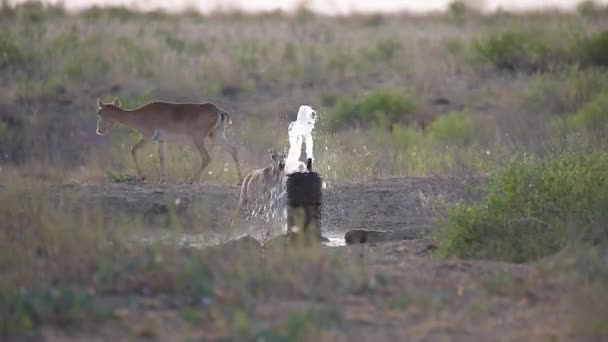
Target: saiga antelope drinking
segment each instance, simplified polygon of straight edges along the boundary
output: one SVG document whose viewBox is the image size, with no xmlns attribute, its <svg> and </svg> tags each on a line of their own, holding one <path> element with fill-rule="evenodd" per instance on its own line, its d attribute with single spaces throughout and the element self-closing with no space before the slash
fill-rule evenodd
<svg viewBox="0 0 608 342">
<path fill-rule="evenodd" d="M 121 108 L 120 100 L 116 97 L 112 103 L 105 103 L 98 99 L 98 113 L 97 134 L 103 135 L 116 123 L 120 123 L 135 129 L 141 134 L 141 139 L 131 148 L 131 154 L 134 161 L 138 175 L 143 176 L 135 153 L 146 144 L 151 141 L 157 142 L 159 146 L 158 151 L 159 155 L 161 175 L 164 176 L 165 149 L 165 142 L 182 142 L 190 140 L 199 152 L 202 158 L 200 166 L 186 182 L 191 183 L 200 176 L 201 172 L 207 167 L 211 159 L 204 145 L 204 140 L 208 137 L 227 149 L 234 161 L 240 184 L 242 180 L 239 161 L 236 147 L 226 138 L 226 129 L 232 122 L 227 113 L 212 103 L 188 103 L 152 102 L 132 110 L 126 110 Z"/>
<path fill-rule="evenodd" d="M 264 168 L 253 171 L 246 176 L 243 182 L 241 189 L 238 207 L 235 213 L 235 217 L 239 215 L 242 209 L 247 205 L 253 202 L 262 203 L 273 200 L 272 195 L 272 191 L 280 191 L 279 187 L 282 183 L 284 172 L 286 155 L 275 152 L 273 149 L 270 149 L 271 164 Z"/>
</svg>

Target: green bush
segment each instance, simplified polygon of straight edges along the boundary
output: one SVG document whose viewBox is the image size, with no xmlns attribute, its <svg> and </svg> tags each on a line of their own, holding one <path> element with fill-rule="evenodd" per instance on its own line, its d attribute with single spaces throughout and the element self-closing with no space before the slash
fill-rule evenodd
<svg viewBox="0 0 608 342">
<path fill-rule="evenodd" d="M 582 39 L 578 47 L 577 52 L 578 52 L 581 64 L 588 66 L 593 66 L 608 67 L 608 30 L 604 30 Z"/>
<path fill-rule="evenodd" d="M 492 64 L 495 68 L 503 70 L 508 70 L 512 71 L 518 69 L 526 61 L 522 61 L 524 53 L 529 43 L 525 36 L 520 33 L 509 32 L 494 33 L 483 39 L 476 39 L 473 44 L 474 52 L 481 59 Z"/>
<path fill-rule="evenodd" d="M 454 0 L 449 3 L 448 7 L 448 11 L 452 18 L 456 20 L 457 23 L 464 23 L 468 17 L 479 14 L 479 7 L 473 2 L 465 0 Z"/>
<path fill-rule="evenodd" d="M 398 150 L 405 151 L 419 146 L 426 145 L 427 141 L 423 131 L 419 129 L 402 125 L 394 125 L 392 129 L 392 138 L 394 146 Z"/>
<path fill-rule="evenodd" d="M 374 126 L 389 129 L 393 124 L 400 123 L 408 123 L 411 119 L 410 114 L 415 110 L 416 106 L 412 99 L 406 94 L 402 92 L 390 90 L 378 90 L 366 94 L 356 98 L 339 100 L 336 104 L 333 113 L 329 119 L 335 128 L 351 126 L 362 127 L 370 127 Z"/>
<path fill-rule="evenodd" d="M 330 330 L 340 323 L 341 319 L 339 312 L 334 307 L 302 310 L 295 311 L 289 313 L 286 320 L 280 323 L 273 329 L 264 328 L 256 332 L 251 340 L 262 341 L 303 341 L 308 340 L 313 336 L 317 336 L 321 331 Z M 243 336 L 239 336 L 241 340 Z"/>
<path fill-rule="evenodd" d="M 498 70 L 532 72 L 541 71 L 545 71 L 569 58 L 567 49 L 562 49 L 560 44 L 547 43 L 548 38 L 546 32 L 524 31 L 507 30 L 509 31 L 491 33 L 484 37 L 474 39 L 473 44 L 473 53 L 475 57 L 491 65 Z"/>
<path fill-rule="evenodd" d="M 606 15 L 608 8 L 597 3 L 591 0 L 587 0 L 582 2 L 577 5 L 577 10 L 578 14 L 584 17 L 595 18 L 599 18 Z"/>
<path fill-rule="evenodd" d="M 593 99 L 600 93 L 608 88 L 608 74 L 590 68 L 582 69 L 577 67 L 573 67 L 556 73 L 547 73 L 538 75 L 523 91 L 521 103 L 522 109 L 530 113 L 544 113 L 550 115 L 556 115 L 571 114 L 577 111 L 585 104 Z"/>
<path fill-rule="evenodd" d="M 386 38 L 378 41 L 373 47 L 367 48 L 362 51 L 363 55 L 366 56 L 369 61 L 377 62 L 380 61 L 389 61 L 393 59 L 397 54 L 402 47 L 401 42 L 395 38 Z"/>
<path fill-rule="evenodd" d="M 9 131 L 8 124 L 5 122 L 0 120 L 0 143 L 4 143 L 8 142 L 9 136 Z"/>
<path fill-rule="evenodd" d="M 460 111 L 458 112 L 452 112 L 445 115 L 441 116 L 432 122 L 428 129 L 428 133 L 433 142 L 441 145 L 462 146 L 466 146 L 472 143 L 474 138 L 473 133 L 473 126 L 471 118 L 471 114 Z"/>
<path fill-rule="evenodd" d="M 468 9 L 466 4 L 462 1 L 460 1 L 456 0 L 449 3 L 448 8 L 450 14 L 455 17 L 460 18 L 464 17 L 467 13 L 469 9 Z"/>
<path fill-rule="evenodd" d="M 7 290 L 0 291 L 0 336 L 16 335 L 33 332 L 39 325 L 51 323 L 62 325 L 73 325 L 80 322 L 89 321 L 93 318 L 104 318 L 109 317 L 109 311 L 94 307 L 94 298 L 88 293 L 67 288 L 48 290 Z"/>
<path fill-rule="evenodd" d="M 576 129 L 583 129 L 589 131 L 595 131 L 603 129 L 608 121 L 608 92 L 602 92 L 589 102 L 581 107 L 572 118 L 572 123 Z"/>
<path fill-rule="evenodd" d="M 519 158 L 509 163 L 506 167 L 491 178 L 487 187 L 487 195 L 482 203 L 471 205 L 459 204 L 453 207 L 447 225 L 439 234 L 439 253 L 445 256 L 456 256 L 468 258 L 496 259 L 517 262 L 523 262 L 540 258 L 559 251 L 570 243 L 596 243 L 608 237 L 608 231 L 605 227 L 608 201 L 608 178 L 606 174 L 608 167 L 608 153 L 601 152 L 592 154 L 565 154 L 545 160 L 527 157 Z"/>
<path fill-rule="evenodd" d="M 13 38 L 4 33 L 0 33 L 0 69 L 2 69 L 18 63 L 24 58 L 21 51 L 17 45 L 15 45 Z"/>
</svg>

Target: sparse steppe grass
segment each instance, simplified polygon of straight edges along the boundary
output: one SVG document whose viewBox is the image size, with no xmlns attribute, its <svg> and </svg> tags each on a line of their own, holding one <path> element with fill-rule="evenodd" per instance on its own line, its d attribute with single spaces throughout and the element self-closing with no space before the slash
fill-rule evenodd
<svg viewBox="0 0 608 342">
<path fill-rule="evenodd" d="M 582 255 L 568 251 L 536 265 L 434 259 L 426 256 L 428 244 L 423 241 L 362 247 L 295 249 L 263 249 L 249 242 L 229 247 L 201 249 L 181 246 L 171 242 L 145 243 L 131 239 L 138 231 L 138 221 L 131 219 L 117 225 L 110 224 L 92 208 L 77 215 L 69 214 L 65 201 L 46 184 L 22 180 L 2 189 L 0 196 L 3 220 L 0 235 L 2 277 L 0 281 L 1 323 L 0 335 L 9 340 L 21 337 L 62 336 L 86 338 L 91 335 L 169 338 L 183 337 L 228 338 L 240 340 L 272 337 L 293 340 L 348 340 L 357 336 L 363 338 L 409 336 L 425 336 L 433 332 L 447 335 L 465 333 L 482 339 L 498 332 L 479 328 L 480 319 L 492 324 L 492 318 L 498 311 L 512 318 L 500 324 L 499 333 L 508 336 L 515 333 L 530 337 L 537 336 L 539 327 L 549 335 L 559 337 L 602 338 L 607 333 L 601 317 L 603 307 L 590 299 L 603 294 L 602 282 L 606 275 L 601 248 Z M 537 320 L 534 326 L 520 325 L 531 317 Z M 173 226 L 167 229 L 178 231 L 182 228 Z M 541 316 L 537 310 L 550 313 Z"/>
<path fill-rule="evenodd" d="M 3 10 L 2 38 L 3 74 L 1 102 L 10 108 L 11 118 L 2 119 L 10 128 L 27 134 L 13 134 L 2 147 L 5 160 L 21 162 L 25 159 L 45 157 L 61 164 L 100 164 L 89 155 L 107 156 L 107 162 L 125 166 L 122 150 L 108 146 L 132 145 L 130 134 L 100 138 L 94 136 L 94 99 L 119 96 L 127 109 L 154 99 L 173 101 L 212 101 L 227 109 L 235 118 L 234 135 L 241 148 L 246 168 L 259 167 L 263 154 L 270 146 L 285 147 L 287 124 L 293 120 L 299 104 L 310 104 L 329 122 L 343 111 L 344 103 L 381 89 L 388 89 L 403 95 L 413 106 L 391 114 L 391 122 L 427 126 L 437 117 L 460 109 L 494 118 L 484 124 L 517 141 L 520 127 L 528 126 L 527 121 L 542 121 L 548 107 L 574 112 L 581 103 L 576 79 L 601 78 L 602 69 L 580 62 L 584 69 L 562 74 L 569 79 L 561 89 L 551 89 L 560 82 L 552 80 L 553 71 L 577 63 L 574 47 L 597 46 L 583 42 L 601 40 L 602 22 L 570 14 L 560 13 L 480 16 L 472 12 L 460 13 L 458 21 L 449 15 L 354 16 L 347 18 L 332 18 L 310 15 L 287 16 L 276 14 L 249 16 L 228 13 L 212 16 L 187 15 L 139 14 L 120 8 L 91 10 L 78 14 L 67 14 L 58 7 L 46 8 L 31 4 Z M 567 51 L 557 68 L 541 68 L 546 74 L 526 74 L 527 70 L 515 70 L 514 76 L 493 70 L 481 50 L 499 54 L 511 46 L 503 39 L 493 39 L 516 30 L 513 41 L 537 41 L 551 51 Z M 374 145 L 373 131 L 362 134 L 360 141 L 353 141 L 347 129 L 336 132 L 336 140 L 353 142 L 341 149 L 348 151 Z M 184 168 L 190 168 L 198 156 L 187 153 L 177 161 L 177 171 L 170 171 L 173 181 L 179 181 Z M 393 168 L 388 175 L 423 174 L 436 167 L 427 164 L 424 168 Z M 231 177 L 223 173 L 224 161 L 210 168 L 215 176 L 206 179 L 228 182 Z M 562 93 L 560 105 L 542 99 L 556 92 Z M 331 134 L 334 126 L 328 124 L 321 128 Z M 515 90 L 529 88 L 531 93 L 527 95 Z M 154 173 L 154 165 L 146 166 L 147 173 Z M 523 130 L 523 144 L 531 143 Z M 277 134 L 258 134 L 263 129 Z M 588 56 L 598 55 L 590 50 Z M 370 121 L 378 124 L 378 117 Z"/>
<path fill-rule="evenodd" d="M 517 15 L 506 13 L 484 16 L 468 12 L 422 16 L 407 15 L 330 18 L 303 12 L 293 17 L 277 14 L 250 16 L 233 13 L 204 16 L 186 13 L 172 17 L 161 13 L 139 14 L 121 8 L 93 9 L 77 15 L 30 5 L 0 11 L 0 246 L 0 335 L 15 337 L 45 331 L 90 331 L 107 324 L 136 337 L 174 337 L 170 322 L 188 322 L 183 331 L 190 332 L 202 326 L 209 337 L 340 340 L 359 336 L 361 326 L 406 336 L 472 334 L 495 338 L 497 331 L 479 331 L 479 319 L 513 317 L 499 326 L 507 334 L 517 330 L 527 337 L 602 339 L 606 335 L 605 306 L 598 298 L 605 298 L 603 207 L 604 132 L 594 129 L 605 124 L 603 106 L 608 81 L 603 58 L 606 22 L 591 14 L 538 13 Z M 430 258 L 409 244 L 286 252 L 241 248 L 238 252 L 180 247 L 172 238 L 162 243 L 140 243 L 136 238 L 149 231 L 142 213 L 113 217 L 86 202 L 70 211 L 74 199 L 54 192 L 59 183 L 128 181 L 133 168 L 129 150 L 136 138 L 130 130 L 120 127 L 104 137 L 95 137 L 95 99 L 119 96 L 127 109 L 155 99 L 170 101 L 213 101 L 229 111 L 235 122 L 230 133 L 239 144 L 245 172 L 266 164 L 268 148 L 286 149 L 287 127 L 301 104 L 310 104 L 322 115 L 315 137 L 317 168 L 328 185 L 398 176 L 493 177 L 486 200 L 461 205 L 447 219 L 453 230 L 439 241 L 439 250 L 450 256 L 491 258 L 522 262 L 543 257 L 555 258 L 555 265 L 525 263 L 521 265 Z M 169 183 L 178 184 L 200 161 L 189 146 L 170 146 L 167 163 Z M 221 149 L 215 147 L 203 183 L 235 184 L 233 163 Z M 148 178 L 145 187 L 156 181 L 157 146 L 150 145 L 139 154 Z M 176 235 L 206 225 L 203 219 L 195 223 L 173 220 L 165 230 Z M 517 220 L 529 225 L 534 234 L 522 235 Z M 205 217 L 213 202 L 196 209 Z M 346 118 L 346 125 L 332 125 L 336 118 Z M 165 320 L 158 312 L 165 310 L 172 319 Z M 513 154 L 526 155 L 525 160 L 513 160 Z M 598 255 L 580 255 L 588 248 Z M 358 115 L 361 107 L 374 112 Z"/>
<path fill-rule="evenodd" d="M 65 198 L 50 185 L 37 181 L 14 178 L 12 184 L 0 190 L 0 207 L 3 219 L 0 225 L 0 262 L 3 272 L 0 288 L 1 315 L 0 336 L 8 337 L 38 333 L 40 327 L 86 328 L 95 322 L 121 319 L 119 308 L 127 305 L 124 301 L 114 302 L 110 298 L 149 297 L 164 297 L 179 307 L 196 311 L 196 315 L 220 315 L 209 325 L 210 329 L 222 329 L 222 321 L 236 319 L 236 326 L 229 326 L 229 331 L 250 334 L 258 333 L 256 326 L 239 327 L 254 308 L 257 301 L 293 297 L 330 304 L 339 293 L 355 293 L 366 288 L 368 280 L 364 266 L 365 262 L 345 264 L 341 257 L 320 249 L 262 251 L 259 246 L 245 244 L 228 250 L 212 248 L 203 249 L 183 247 L 171 242 L 147 244 L 134 238 L 142 225 L 134 216 L 117 224 L 112 224 L 92 206 L 77 213 L 70 209 L 69 198 Z M 337 264 L 342 265 L 340 273 L 333 270 Z M 166 229 L 180 231 L 180 226 L 173 226 Z M 212 305 L 214 309 L 204 310 L 205 306 Z M 297 334 L 310 333 L 308 329 Z M 245 316 L 233 318 L 233 314 Z M 311 318 L 314 326 L 317 318 Z"/>
</svg>

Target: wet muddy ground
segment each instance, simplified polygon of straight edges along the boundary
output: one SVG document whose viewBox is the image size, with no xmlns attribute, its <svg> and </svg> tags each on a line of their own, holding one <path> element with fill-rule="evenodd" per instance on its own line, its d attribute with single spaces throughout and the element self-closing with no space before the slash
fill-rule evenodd
<svg viewBox="0 0 608 342">
<path fill-rule="evenodd" d="M 239 187 L 233 186 L 196 185 L 191 186 L 163 185 L 144 183 L 129 184 L 69 185 L 62 186 L 60 192 L 66 203 L 66 210 L 79 212 L 95 208 L 103 212 L 103 216 L 112 223 L 136 218 L 153 232 L 169 227 L 179 227 L 184 236 L 193 241 L 219 241 L 246 234 L 261 238 L 266 233 L 279 235 L 284 225 L 281 213 L 277 211 L 275 220 L 265 220 L 245 214 L 238 225 L 230 225 L 238 201 Z M 455 199 L 462 196 L 464 187 L 445 180 L 421 178 L 400 178 L 332 186 L 323 190 L 323 234 L 331 239 L 334 244 L 343 244 L 344 233 L 351 229 L 363 229 L 383 231 L 411 231 L 413 236 L 424 237 L 431 231 L 436 218 L 435 208 L 438 200 Z"/>
</svg>

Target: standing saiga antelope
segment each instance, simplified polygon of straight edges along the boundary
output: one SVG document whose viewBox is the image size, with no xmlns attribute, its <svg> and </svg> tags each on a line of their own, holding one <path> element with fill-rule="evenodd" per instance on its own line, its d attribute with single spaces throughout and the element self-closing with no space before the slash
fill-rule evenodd
<svg viewBox="0 0 608 342">
<path fill-rule="evenodd" d="M 122 109 L 120 100 L 116 97 L 112 103 L 105 103 L 98 99 L 98 113 L 97 134 L 103 135 L 116 123 L 124 124 L 138 131 L 141 136 L 140 140 L 131 148 L 131 154 L 135 164 L 138 176 L 143 177 L 136 155 L 137 151 L 147 143 L 152 141 L 158 143 L 158 149 L 160 164 L 161 176 L 164 176 L 165 148 L 165 142 L 184 142 L 191 141 L 199 152 L 202 158 L 200 166 L 186 182 L 191 183 L 200 177 L 201 172 L 207 167 L 211 159 L 204 145 L 204 140 L 208 137 L 227 149 L 235 163 L 240 184 L 242 180 L 241 170 L 236 147 L 226 138 L 226 127 L 233 123 L 227 113 L 212 103 L 188 103 L 152 102 L 132 110 Z"/>
<path fill-rule="evenodd" d="M 286 156 L 270 149 L 271 164 L 264 168 L 253 171 L 246 176 L 242 184 L 238 206 L 235 213 L 235 217 L 239 215 L 241 211 L 245 206 L 254 202 L 258 204 L 267 204 L 274 199 L 272 197 L 273 192 L 281 191 L 280 187 L 282 183 L 284 172 Z"/>
</svg>

